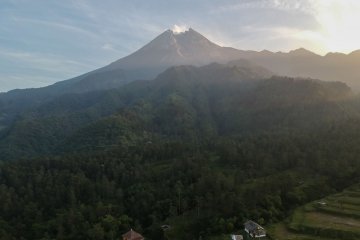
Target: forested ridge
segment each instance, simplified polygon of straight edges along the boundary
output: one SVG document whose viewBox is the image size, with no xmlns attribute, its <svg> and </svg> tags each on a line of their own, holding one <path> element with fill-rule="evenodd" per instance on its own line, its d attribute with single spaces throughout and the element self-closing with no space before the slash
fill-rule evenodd
<svg viewBox="0 0 360 240">
<path fill-rule="evenodd" d="M 0 133 L 0 158 L 5 159 L 15 159 L 19 157 L 33 157 L 39 155 L 57 154 L 80 149 L 93 148 L 98 146 L 126 144 L 153 138 L 193 138 L 197 136 L 203 138 L 219 136 L 240 135 L 280 128 L 299 129 L 315 129 L 324 124 L 335 123 L 344 119 L 350 110 L 350 116 L 360 108 L 358 104 L 347 109 L 350 103 L 348 99 L 352 94 L 350 88 L 339 82 L 325 82 L 309 79 L 298 79 L 283 77 L 261 78 L 262 74 L 255 73 L 247 67 L 213 64 L 203 67 L 183 66 L 170 68 L 152 81 L 137 81 L 118 89 L 80 94 L 67 94 L 43 103 L 38 107 L 27 110 L 18 115 L 11 124 L 4 125 Z"/>
<path fill-rule="evenodd" d="M 13 122 L 1 131 L 0 145 L 2 161 L 0 169 L 0 239 L 117 239 L 131 227 L 142 233 L 148 239 L 205 239 L 218 234 L 234 232 L 242 228 L 245 220 L 252 219 L 264 225 L 282 220 L 297 206 L 335 192 L 359 181 L 360 161 L 358 157 L 360 153 L 360 105 L 358 99 L 346 85 L 338 82 L 328 83 L 310 79 L 296 79 L 284 77 L 261 78 L 245 68 L 215 64 L 199 68 L 188 66 L 171 68 L 152 81 L 137 81 L 115 90 L 65 95 L 21 113 Z M 169 231 L 163 232 L 161 227 L 164 223 L 171 226 Z"/>
</svg>

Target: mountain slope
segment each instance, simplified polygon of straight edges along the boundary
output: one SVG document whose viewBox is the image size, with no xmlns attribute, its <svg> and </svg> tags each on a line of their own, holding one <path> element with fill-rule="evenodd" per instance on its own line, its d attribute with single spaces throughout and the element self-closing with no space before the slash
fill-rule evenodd
<svg viewBox="0 0 360 240">
<path fill-rule="evenodd" d="M 184 33 L 176 34 L 169 30 L 164 32 L 148 44 L 132 54 L 116 61 L 104 67 L 71 79 L 57 83 L 47 87 L 35 89 L 15 90 L 5 93 L 0 93 L 0 130 L 7 127 L 21 114 L 65 94 L 81 93 L 111 89 L 115 89 L 135 80 L 144 79 L 152 79 L 167 68 L 172 66 L 185 65 L 201 66 L 214 62 L 223 63 L 246 59 L 268 69 L 276 74 L 295 77 L 309 77 L 324 80 L 345 82 L 356 90 L 360 88 L 359 73 L 360 55 L 358 51 L 348 54 L 328 54 L 324 56 L 320 56 L 303 49 L 294 50 L 288 53 L 275 53 L 268 51 L 244 51 L 220 46 L 213 43 L 194 30 L 190 29 Z M 254 71 L 269 72 L 260 67 L 252 67 Z"/>
<path fill-rule="evenodd" d="M 226 65 L 212 64 L 201 67 L 187 66 L 171 67 L 152 81 L 135 81 L 119 89 L 79 94 L 66 94 L 25 113 L 10 127 L 4 130 L 0 142 L 2 158 L 12 158 L 18 156 L 35 156 L 41 154 L 52 154 L 85 149 L 93 150 L 100 146 L 142 144 L 150 139 L 164 138 L 169 139 L 177 138 L 190 139 L 198 138 L 205 139 L 211 136 L 240 135 L 272 130 L 277 128 L 312 129 L 329 122 L 335 122 L 343 119 L 343 109 L 336 103 L 351 96 L 351 91 L 345 84 L 278 77 L 268 78 L 271 73 L 257 66 L 252 68 L 249 62 L 246 67 L 234 63 Z"/>
<path fill-rule="evenodd" d="M 199 33 L 190 28 L 189 30 L 182 33 L 176 34 L 170 30 L 164 32 L 149 43 L 134 53 L 115 62 L 106 67 L 108 69 L 116 69 L 120 68 L 137 75 L 135 78 L 148 79 L 152 79 L 159 73 L 171 66 L 186 65 L 192 65 L 199 66 L 211 63 L 212 62 L 225 63 L 230 60 L 239 58 L 239 53 L 234 54 L 227 48 L 222 47 L 210 41 Z"/>
<path fill-rule="evenodd" d="M 41 103 L 52 99 L 63 94 L 88 92 L 116 88 L 121 86 L 131 81 L 142 79 L 152 79 L 167 68 L 176 65 L 204 65 L 213 62 L 225 62 L 231 59 L 238 59 L 237 55 L 227 48 L 223 48 L 211 42 L 203 36 L 192 29 L 182 34 L 174 34 L 171 30 L 167 30 L 149 43 L 134 53 L 102 68 L 93 71 L 68 80 L 62 81 L 46 87 L 36 89 L 14 90 L 7 93 L 0 93 L 0 126 L 12 121 L 18 114 L 26 110 L 37 106 Z"/>
</svg>

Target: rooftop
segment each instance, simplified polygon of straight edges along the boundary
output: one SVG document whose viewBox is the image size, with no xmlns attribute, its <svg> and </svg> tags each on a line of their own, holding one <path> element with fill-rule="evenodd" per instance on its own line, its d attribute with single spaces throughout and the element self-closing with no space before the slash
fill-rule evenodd
<svg viewBox="0 0 360 240">
<path fill-rule="evenodd" d="M 132 229 L 129 229 L 131 230 L 126 233 L 122 235 L 123 238 L 127 240 L 142 240 L 145 238 L 142 235 L 136 232 Z"/>
<path fill-rule="evenodd" d="M 262 229 L 265 229 L 262 227 L 257 223 L 253 221 L 250 220 L 244 223 L 245 228 L 249 230 L 250 231 Z"/>
</svg>

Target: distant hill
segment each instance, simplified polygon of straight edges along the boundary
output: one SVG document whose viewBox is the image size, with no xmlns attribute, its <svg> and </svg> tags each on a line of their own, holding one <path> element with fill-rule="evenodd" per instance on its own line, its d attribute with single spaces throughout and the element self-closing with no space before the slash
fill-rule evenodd
<svg viewBox="0 0 360 240">
<path fill-rule="evenodd" d="M 307 77 L 319 79 L 327 81 L 341 81 L 347 84 L 356 91 L 360 91 L 360 56 L 359 51 L 355 51 L 349 54 L 335 53 L 329 53 L 324 56 L 321 56 L 301 48 L 288 53 L 276 52 L 278 53 L 266 52 L 254 52 L 243 57 L 247 59 L 263 66 L 269 69 L 275 73 L 281 75 L 296 77 Z"/>
</svg>

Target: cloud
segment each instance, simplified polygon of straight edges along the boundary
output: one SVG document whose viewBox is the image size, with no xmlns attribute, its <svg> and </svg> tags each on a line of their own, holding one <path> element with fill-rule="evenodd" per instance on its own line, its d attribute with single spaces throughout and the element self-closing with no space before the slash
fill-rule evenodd
<svg viewBox="0 0 360 240">
<path fill-rule="evenodd" d="M 101 47 L 101 49 L 108 51 L 111 51 L 115 53 L 120 54 L 121 52 L 115 48 L 113 44 L 109 43 L 104 43 Z"/>
<path fill-rule="evenodd" d="M 177 24 L 173 25 L 172 29 L 171 30 L 176 34 L 184 32 L 188 30 L 188 27 L 185 25 L 175 25 Z"/>
<path fill-rule="evenodd" d="M 84 63 L 66 59 L 60 56 L 50 55 L 51 56 L 46 56 L 42 54 L 37 53 L 25 52 L 16 51 L 0 50 L 0 56 L 4 56 L 15 59 L 15 60 L 28 63 L 34 66 L 35 67 L 44 67 L 48 69 L 50 71 L 57 71 L 63 70 L 65 69 L 60 69 L 58 68 L 64 65 L 68 65 L 84 67 L 88 67 L 88 65 L 84 64 Z"/>
<path fill-rule="evenodd" d="M 50 76 L 46 76 L 45 77 L 43 73 L 28 75 L 30 74 L 21 74 L 17 73 L 8 74 L 0 73 L 0 92 L 5 92 L 13 89 L 20 88 L 28 88 L 41 87 L 46 86 L 60 80 L 58 78 Z M 23 80 L 26 79 L 26 81 Z"/>
<path fill-rule="evenodd" d="M 105 43 L 101 48 L 105 50 L 114 50 L 113 46 L 110 44 L 109 43 Z"/>
<path fill-rule="evenodd" d="M 4 49 L 0 49 L 0 62 L 3 68 L 0 72 L 0 92 L 10 90 L 16 88 L 39 87 L 45 86 L 55 82 L 71 78 L 85 72 L 95 69 L 96 65 L 92 64 L 88 64 L 84 61 L 78 61 L 67 59 L 66 57 L 53 55 L 47 55 L 39 53 L 16 51 L 12 51 Z"/>
<path fill-rule="evenodd" d="M 291 0 L 293 1 L 285 0 L 247 0 L 243 1 L 231 4 L 225 4 L 217 9 L 213 9 L 210 13 L 219 13 L 230 12 L 249 9 L 247 10 L 256 9 L 272 9 L 288 11 L 291 10 L 302 11 L 307 12 L 311 10 L 311 0 Z"/>
<path fill-rule="evenodd" d="M 99 35 L 93 32 L 89 31 L 77 26 L 68 24 L 65 24 L 61 22 L 57 22 L 46 20 L 32 19 L 30 18 L 16 17 L 11 18 L 16 22 L 21 22 L 29 24 L 37 24 L 45 26 L 52 28 L 57 28 L 73 33 L 86 36 L 95 39 L 100 39 Z"/>
</svg>

